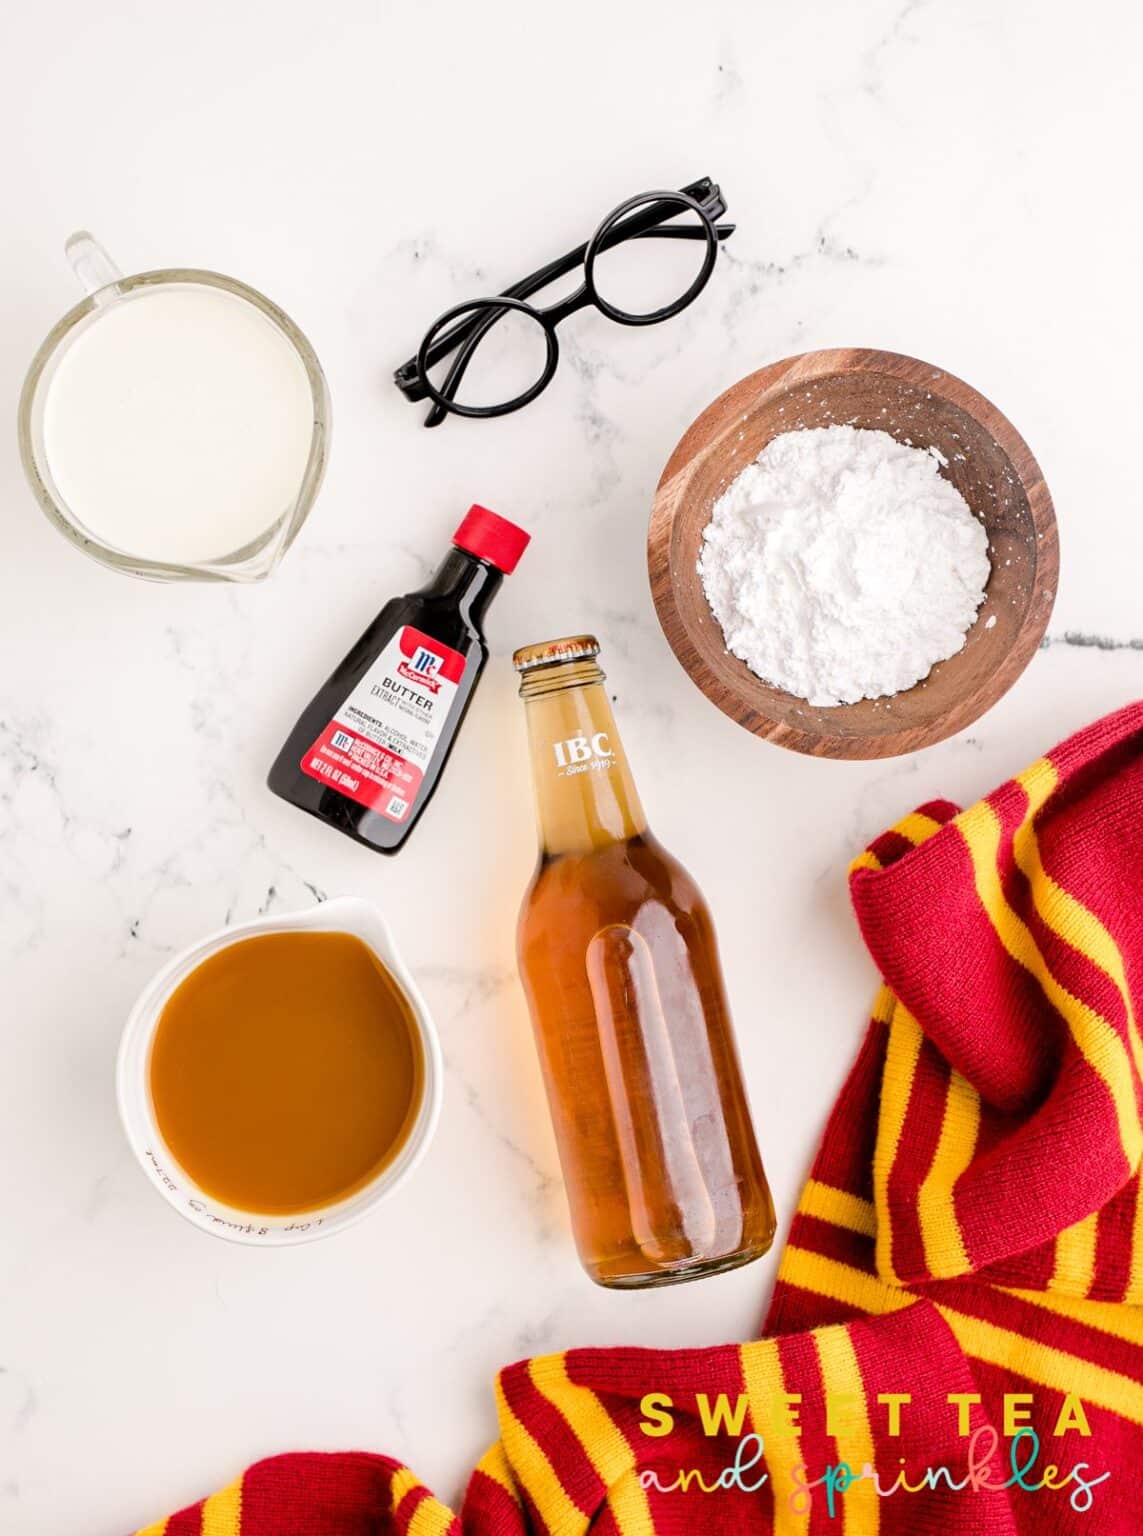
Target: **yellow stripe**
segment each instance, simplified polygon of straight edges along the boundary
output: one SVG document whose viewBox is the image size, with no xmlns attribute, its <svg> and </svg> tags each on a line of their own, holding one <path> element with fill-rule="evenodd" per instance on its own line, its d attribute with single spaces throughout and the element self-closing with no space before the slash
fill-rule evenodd
<svg viewBox="0 0 1143 1536">
<path fill-rule="evenodd" d="M 495 1482 L 519 1504 L 520 1500 L 512 1476 L 510 1467 L 501 1442 L 496 1442 L 477 1463 L 476 1470 Z"/>
<path fill-rule="evenodd" d="M 203 1506 L 201 1520 L 201 1536 L 238 1536 L 240 1526 L 242 1495 L 242 1477 L 206 1500 Z"/>
<path fill-rule="evenodd" d="M 447 1536 L 451 1529 L 460 1529 L 455 1525 L 456 1519 L 451 1510 L 430 1495 L 418 1505 L 407 1528 L 406 1536 Z"/>
<path fill-rule="evenodd" d="M 402 1466 L 392 1475 L 390 1490 L 391 1509 L 394 1513 L 408 1493 L 421 1485 L 420 1481 L 408 1467 Z"/>
<path fill-rule="evenodd" d="M 754 1432 L 763 1438 L 765 1446 L 766 1470 L 770 1477 L 773 1494 L 773 1536 L 804 1536 L 809 1529 L 810 1509 L 797 1513 L 789 1508 L 788 1497 L 794 1487 L 793 1472 L 803 1461 L 800 1430 L 796 1427 L 787 1432 L 773 1429 L 773 1417 L 776 1401 L 781 1393 L 801 1391 L 797 1383 L 786 1385 L 777 1340 L 762 1340 L 739 1346 L 740 1362 Z"/>
<path fill-rule="evenodd" d="M 891 1023 L 896 1006 L 896 998 L 887 984 L 882 983 L 878 989 L 871 1012 L 874 1021 L 887 1025 Z"/>
<path fill-rule="evenodd" d="M 842 1326 L 820 1328 L 813 1336 L 822 1376 L 827 1405 L 831 1397 L 838 1406 L 834 1436 L 839 1458 L 857 1474 L 875 1462 L 875 1452 L 860 1368 L 848 1329 Z M 879 1528 L 880 1499 L 872 1480 L 861 1480 L 845 1492 L 845 1528 L 859 1529 L 863 1536 L 877 1536 Z"/>
<path fill-rule="evenodd" d="M 788 1244 L 779 1267 L 778 1280 L 853 1307 L 857 1311 L 873 1316 L 907 1308 L 920 1298 L 887 1284 L 882 1280 L 852 1266 Z"/>
<path fill-rule="evenodd" d="M 1061 1231 L 1055 1239 L 1055 1264 L 1048 1288 L 1076 1297 L 1086 1297 L 1090 1291 L 1095 1272 L 1099 1210 Z"/>
<path fill-rule="evenodd" d="M 169 1522 L 169 1517 L 165 1517 L 159 1521 L 152 1524 L 136 1533 L 136 1536 L 165 1536 Z"/>
<path fill-rule="evenodd" d="M 1096 1330 L 1143 1347 L 1143 1310 L 1117 1302 L 1094 1301 L 1040 1291 L 1001 1287 L 1000 1289 L 1022 1300 Z"/>
<path fill-rule="evenodd" d="M 954 1196 L 956 1183 L 969 1166 L 975 1153 L 980 1124 L 980 1098 L 976 1089 L 956 1071 L 950 1071 L 940 1135 L 930 1168 L 918 1191 L 918 1215 L 927 1268 L 934 1278 L 950 1278 L 968 1273 L 970 1265 L 956 1214 Z"/>
<path fill-rule="evenodd" d="M 880 862 L 874 853 L 870 850 L 865 850 L 854 858 L 849 865 L 849 873 L 852 874 L 861 869 L 869 869 L 875 871 L 880 871 L 882 867 Z"/>
<path fill-rule="evenodd" d="M 898 1153 L 922 1041 L 921 1029 L 906 1008 L 898 1001 L 892 1016 L 881 1091 L 881 1104 L 873 1166 L 874 1197 L 877 1214 L 876 1260 L 879 1273 L 892 1284 L 900 1284 L 892 1263 L 892 1238 L 888 1200 L 889 1181 Z"/>
<path fill-rule="evenodd" d="M 983 800 L 959 816 L 956 821 L 973 863 L 977 894 L 1006 952 L 1036 978 L 1049 1001 L 1063 1017 L 1081 1054 L 1108 1089 L 1116 1116 L 1120 1141 L 1129 1168 L 1136 1169 L 1143 1149 L 1143 1135 L 1126 1047 L 1117 1032 L 1100 1014 L 1062 987 L 1050 970 L 1025 923 L 1010 906 L 1004 894 L 997 862 L 1001 843 L 1001 827 L 993 807 Z M 1029 817 L 1037 806 L 1030 800 Z M 1043 794 L 1043 781 L 1036 787 Z"/>
<path fill-rule="evenodd" d="M 579 1442 L 608 1493 L 608 1500 L 622 1536 L 654 1536 L 654 1527 L 646 1492 L 635 1476 L 636 1460 L 630 1444 L 594 1391 L 571 1380 L 567 1372 L 565 1355 L 533 1359 L 529 1366 L 529 1373 L 536 1388 L 560 1413 Z"/>
<path fill-rule="evenodd" d="M 919 846 L 942 829 L 942 823 L 921 812 L 912 812 L 893 825 L 893 830 L 907 840 Z"/>
<path fill-rule="evenodd" d="M 1086 1403 L 1093 1404 L 1138 1424 L 1143 1424 L 1143 1383 L 1028 1337 L 938 1304 L 938 1309 L 949 1325 L 966 1354 L 1011 1372 L 1037 1385 L 1043 1385 L 1063 1393 L 1075 1393 Z"/>
<path fill-rule="evenodd" d="M 502 1438 L 507 1458 L 514 1474 L 542 1514 L 547 1527 L 565 1536 L 587 1530 L 587 1518 L 571 1501 L 551 1464 L 539 1445 L 513 1411 L 508 1403 L 499 1378 L 495 1387 Z"/>
<path fill-rule="evenodd" d="M 811 1178 L 806 1183 L 797 1207 L 798 1213 L 817 1218 L 861 1235 L 874 1236 L 876 1229 L 875 1207 L 872 1202 Z"/>
</svg>

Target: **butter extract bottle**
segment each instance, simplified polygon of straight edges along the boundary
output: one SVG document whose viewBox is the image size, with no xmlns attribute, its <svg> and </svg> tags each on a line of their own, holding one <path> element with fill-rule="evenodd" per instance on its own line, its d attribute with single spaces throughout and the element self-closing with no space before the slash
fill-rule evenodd
<svg viewBox="0 0 1143 1536">
<path fill-rule="evenodd" d="M 453 536 L 453 546 L 426 586 L 389 601 L 304 710 L 270 770 L 267 784 L 276 795 L 378 852 L 398 852 L 432 797 L 488 657 L 482 621 L 505 576 L 514 570 L 531 537 L 523 529 L 481 506 L 473 504 Z"/>
<path fill-rule="evenodd" d="M 637 1288 L 693 1279 L 741 1265 L 767 1252 L 775 1234 L 775 1216 L 744 1089 L 710 912 L 694 881 L 650 831 L 616 727 L 592 635 L 519 649 L 514 657 L 526 710 L 538 821 L 540 854 L 518 918 L 518 962 L 532 1016 L 580 1258 L 589 1275 L 604 1287 Z"/>
</svg>

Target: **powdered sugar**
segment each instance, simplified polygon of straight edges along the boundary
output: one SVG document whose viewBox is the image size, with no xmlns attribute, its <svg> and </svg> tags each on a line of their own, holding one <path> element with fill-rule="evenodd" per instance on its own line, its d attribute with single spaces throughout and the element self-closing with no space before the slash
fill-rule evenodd
<svg viewBox="0 0 1143 1536">
<path fill-rule="evenodd" d="M 834 426 L 785 433 L 773 439 L 715 503 L 698 564 L 704 590 L 730 650 L 763 679 L 820 707 L 894 695 L 923 679 L 935 663 L 958 652 L 983 600 L 990 571 L 986 532 L 956 488 L 940 474 L 936 455 L 898 442 L 883 431 Z"/>
</svg>

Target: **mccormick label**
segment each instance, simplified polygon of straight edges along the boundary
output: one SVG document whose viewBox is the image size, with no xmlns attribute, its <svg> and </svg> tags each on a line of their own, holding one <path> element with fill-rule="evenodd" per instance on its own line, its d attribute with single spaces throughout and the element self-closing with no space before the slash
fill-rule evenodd
<svg viewBox="0 0 1143 1536">
<path fill-rule="evenodd" d="M 413 627 L 404 626 L 393 637 L 301 760 L 302 772 L 395 823 L 407 820 L 437 743 L 442 734 L 464 673 L 465 656 Z"/>
</svg>

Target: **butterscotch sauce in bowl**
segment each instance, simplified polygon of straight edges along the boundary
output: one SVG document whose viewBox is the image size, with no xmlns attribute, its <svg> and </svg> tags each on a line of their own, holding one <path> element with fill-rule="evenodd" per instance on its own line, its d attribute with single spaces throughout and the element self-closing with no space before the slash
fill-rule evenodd
<svg viewBox="0 0 1143 1536">
<path fill-rule="evenodd" d="M 331 1234 L 363 1215 L 407 1178 L 427 1147 L 439 1112 L 442 1072 L 436 1032 L 414 982 L 399 959 L 381 915 L 366 902 L 344 898 L 289 916 L 262 919 L 215 934 L 177 957 L 147 988 L 125 1026 L 118 1064 L 119 1105 L 128 1140 L 152 1182 L 176 1209 L 202 1229 L 231 1240 L 266 1246 L 289 1244 Z"/>
</svg>

